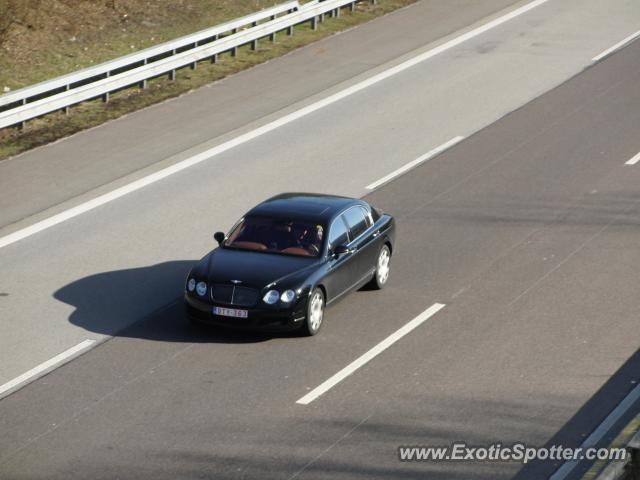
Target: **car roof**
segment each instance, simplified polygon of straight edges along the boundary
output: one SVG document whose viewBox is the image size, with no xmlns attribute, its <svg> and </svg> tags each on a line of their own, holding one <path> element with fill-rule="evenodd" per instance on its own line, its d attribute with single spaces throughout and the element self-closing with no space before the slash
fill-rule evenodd
<svg viewBox="0 0 640 480">
<path fill-rule="evenodd" d="M 308 193 L 284 193 L 268 199 L 259 204 L 248 212 L 247 216 L 253 215 L 257 216 L 284 217 L 294 220 L 308 220 L 323 223 L 327 223 L 349 206 L 354 205 L 366 205 L 362 200 L 345 197 L 332 195 Z"/>
</svg>

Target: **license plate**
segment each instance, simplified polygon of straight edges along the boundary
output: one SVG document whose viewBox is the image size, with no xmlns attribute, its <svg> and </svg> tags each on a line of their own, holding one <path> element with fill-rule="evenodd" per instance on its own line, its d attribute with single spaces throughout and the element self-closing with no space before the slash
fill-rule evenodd
<svg viewBox="0 0 640 480">
<path fill-rule="evenodd" d="M 213 314 L 223 316 L 239 318 L 248 318 L 248 310 L 236 309 L 213 306 Z"/>
</svg>

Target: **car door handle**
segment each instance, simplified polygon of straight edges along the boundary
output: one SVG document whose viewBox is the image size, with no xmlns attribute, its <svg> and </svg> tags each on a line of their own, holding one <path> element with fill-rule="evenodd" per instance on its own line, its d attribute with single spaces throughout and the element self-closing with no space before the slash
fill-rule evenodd
<svg viewBox="0 0 640 480">
<path fill-rule="evenodd" d="M 375 237 L 379 236 L 381 232 L 379 231 L 377 231 L 373 233 L 373 237 Z"/>
</svg>

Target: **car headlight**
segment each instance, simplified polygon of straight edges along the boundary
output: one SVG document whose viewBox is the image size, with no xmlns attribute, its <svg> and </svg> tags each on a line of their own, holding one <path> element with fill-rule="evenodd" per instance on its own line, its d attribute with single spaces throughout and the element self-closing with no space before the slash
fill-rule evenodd
<svg viewBox="0 0 640 480">
<path fill-rule="evenodd" d="M 285 290 L 280 297 L 280 300 L 284 303 L 288 303 L 292 302 L 295 298 L 296 294 L 294 290 Z"/>
<path fill-rule="evenodd" d="M 205 282 L 201 281 L 202 282 L 198 282 L 196 286 L 196 293 L 200 296 L 204 296 L 206 293 L 207 289 L 207 285 Z"/>
<path fill-rule="evenodd" d="M 272 305 L 276 303 L 279 299 L 280 297 L 280 293 L 276 290 L 269 290 L 265 295 L 263 298 L 263 301 L 268 304 Z"/>
<path fill-rule="evenodd" d="M 187 287 L 188 291 L 192 292 L 195 290 L 196 286 L 196 280 L 193 278 L 192 278 L 188 280 Z"/>
</svg>

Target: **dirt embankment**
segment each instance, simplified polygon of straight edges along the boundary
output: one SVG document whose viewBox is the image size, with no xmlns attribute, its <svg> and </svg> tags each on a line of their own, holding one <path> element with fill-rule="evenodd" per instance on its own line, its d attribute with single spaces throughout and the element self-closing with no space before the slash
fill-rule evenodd
<svg viewBox="0 0 640 480">
<path fill-rule="evenodd" d="M 15 89 L 114 58 L 221 22 L 278 3 L 273 0 L 27 0 L 0 0 L 0 90 Z"/>
</svg>

